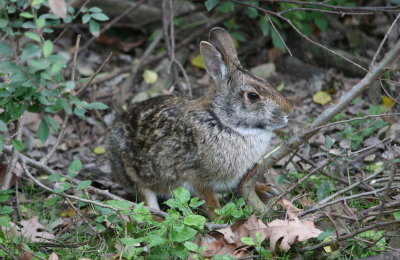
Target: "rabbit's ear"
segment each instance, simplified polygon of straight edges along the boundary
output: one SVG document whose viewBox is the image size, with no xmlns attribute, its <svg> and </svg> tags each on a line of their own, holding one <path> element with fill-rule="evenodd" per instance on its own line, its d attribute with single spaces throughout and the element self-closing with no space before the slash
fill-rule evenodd
<svg viewBox="0 0 400 260">
<path fill-rule="evenodd" d="M 217 27 L 210 30 L 209 35 L 209 42 L 216 47 L 219 52 L 223 55 L 223 58 L 227 65 L 229 70 L 231 70 L 235 67 L 240 66 L 240 62 L 238 58 L 237 52 L 233 40 L 227 31 L 220 27 Z"/>
<path fill-rule="evenodd" d="M 211 75 L 214 80 L 220 81 L 224 79 L 227 75 L 228 73 L 228 69 L 226 65 L 220 52 L 214 46 L 207 42 L 203 41 L 200 44 L 200 52 L 204 62 L 207 72 Z"/>
</svg>

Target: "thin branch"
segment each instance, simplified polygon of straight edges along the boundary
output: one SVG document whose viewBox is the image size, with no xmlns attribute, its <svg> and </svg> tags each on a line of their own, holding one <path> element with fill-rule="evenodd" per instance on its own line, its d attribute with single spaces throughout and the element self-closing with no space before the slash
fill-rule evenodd
<svg viewBox="0 0 400 260">
<path fill-rule="evenodd" d="M 100 72 L 104 66 L 109 60 L 111 57 L 113 53 L 111 52 L 103 62 L 93 75 L 92 75 L 87 83 L 77 91 L 75 95 L 77 96 L 84 90 L 89 86 L 90 86 L 94 79 Z"/>
</svg>

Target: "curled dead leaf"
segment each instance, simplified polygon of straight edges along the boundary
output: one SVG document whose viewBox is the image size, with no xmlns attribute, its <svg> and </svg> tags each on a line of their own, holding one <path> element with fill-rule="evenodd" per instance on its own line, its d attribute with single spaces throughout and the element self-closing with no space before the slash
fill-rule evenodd
<svg viewBox="0 0 400 260">
<path fill-rule="evenodd" d="M 52 12 L 59 17 L 64 19 L 65 17 L 66 19 L 67 10 L 67 6 L 65 1 L 63 0 L 49 0 L 49 6 Z"/>
</svg>

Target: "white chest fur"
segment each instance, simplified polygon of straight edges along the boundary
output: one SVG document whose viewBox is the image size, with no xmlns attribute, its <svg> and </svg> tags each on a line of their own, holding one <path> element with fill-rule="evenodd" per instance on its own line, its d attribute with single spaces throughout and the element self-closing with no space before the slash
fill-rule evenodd
<svg viewBox="0 0 400 260">
<path fill-rule="evenodd" d="M 269 147 L 270 140 L 272 135 L 271 131 L 260 129 L 254 129 L 236 128 L 233 133 L 227 134 L 226 132 L 211 139 L 208 146 L 209 151 L 204 154 L 209 164 L 209 170 L 215 173 L 215 180 L 212 185 L 215 191 L 226 191 L 236 187 L 241 179 L 252 166 L 259 161 L 266 152 Z"/>
</svg>

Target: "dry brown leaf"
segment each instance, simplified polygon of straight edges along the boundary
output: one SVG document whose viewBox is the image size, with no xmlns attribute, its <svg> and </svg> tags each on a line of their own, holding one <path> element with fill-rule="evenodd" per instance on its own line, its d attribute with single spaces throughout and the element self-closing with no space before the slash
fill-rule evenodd
<svg viewBox="0 0 400 260">
<path fill-rule="evenodd" d="M 67 11 L 67 6 L 65 1 L 63 0 L 49 0 L 49 5 L 52 12 L 59 17 L 64 19 L 66 17 Z"/>
<path fill-rule="evenodd" d="M 57 254 L 53 252 L 49 257 L 48 260 L 58 260 L 59 258 Z"/>
<path fill-rule="evenodd" d="M 293 205 L 290 201 L 285 198 L 282 198 L 278 203 L 276 203 L 280 205 L 287 210 L 287 214 L 289 218 L 294 218 L 298 216 L 298 215 L 302 210 Z"/>
<path fill-rule="evenodd" d="M 17 225 L 11 222 L 10 223 L 13 228 L 10 231 L 16 235 L 22 236 L 32 242 L 39 242 L 48 241 L 55 238 L 55 236 L 54 235 L 47 232 L 43 231 L 45 227 L 41 224 L 39 223 L 38 216 L 36 216 L 31 219 L 22 221 Z"/>
<path fill-rule="evenodd" d="M 19 244 L 18 247 L 19 254 L 18 259 L 19 260 L 33 260 L 33 256 L 32 252 L 27 251 L 24 246 L 23 244 Z"/>
<path fill-rule="evenodd" d="M 290 249 L 290 245 L 294 243 L 296 240 L 300 242 L 308 239 L 317 237 L 322 231 L 316 228 L 315 227 L 313 221 L 305 221 L 301 222 L 296 216 L 295 218 L 288 220 L 280 220 L 278 219 L 268 223 L 267 237 L 270 241 L 271 248 L 274 250 L 278 241 L 282 239 L 279 246 L 282 250 L 287 251 Z"/>
</svg>

